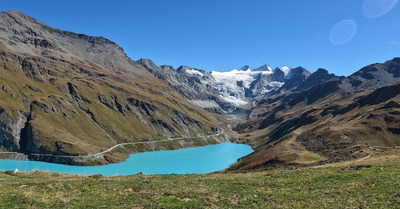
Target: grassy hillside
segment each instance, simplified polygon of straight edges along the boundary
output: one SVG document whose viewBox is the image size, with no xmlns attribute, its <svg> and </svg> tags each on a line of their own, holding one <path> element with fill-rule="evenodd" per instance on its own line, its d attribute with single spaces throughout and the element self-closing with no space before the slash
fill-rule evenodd
<svg viewBox="0 0 400 209">
<path fill-rule="evenodd" d="M 165 82 L 157 78 L 141 65 L 127 57 L 122 48 L 110 40 L 100 37 L 93 37 L 56 29 L 18 11 L 0 12 L 0 151 L 25 153 L 29 159 L 72 164 L 78 163 L 89 164 L 101 164 L 123 160 L 122 155 L 127 156 L 127 150 L 109 156 L 86 160 L 87 162 L 75 162 L 73 156 L 99 153 L 117 144 L 147 141 L 158 141 L 175 138 L 201 138 L 221 132 L 217 119 L 210 113 L 200 107 L 190 103 Z M 202 145 L 202 141 L 191 143 L 187 142 L 177 147 L 177 143 L 158 145 L 152 147 L 132 148 L 129 150 L 142 149 L 148 151 Z M 223 135 L 202 140 L 213 144 L 228 140 Z"/>
<path fill-rule="evenodd" d="M 173 92 L 167 84 L 152 76 L 142 77 L 130 78 L 114 73 L 110 73 L 99 67 L 82 64 L 31 56 L 0 50 L 0 122 L 4 128 L 1 133 L 6 136 L 0 143 L 6 150 L 27 153 L 48 153 L 62 155 L 73 155 L 91 153 L 96 153 L 109 148 L 118 143 L 135 142 L 151 139 L 156 141 L 176 137 L 199 137 L 217 132 L 217 120 L 208 112 L 189 103 L 179 95 Z"/>
<path fill-rule="evenodd" d="M 332 81 L 298 93 L 291 94 L 271 103 L 266 100 L 262 101 L 252 111 L 258 115 L 234 128 L 240 135 L 241 140 L 253 146 L 255 152 L 243 158 L 230 169 L 234 170 L 263 170 L 278 166 L 306 166 L 351 160 L 368 156 L 383 148 L 400 146 L 399 131 L 400 114 L 399 109 L 400 105 L 400 83 L 378 89 L 355 93 L 350 93 L 341 88 L 342 82 Z"/>
<path fill-rule="evenodd" d="M 392 155 L 379 156 L 362 161 L 354 161 L 325 167 L 240 174 L 231 173 L 225 174 L 177 175 L 141 175 L 109 177 L 96 176 L 76 176 L 42 172 L 24 173 L 0 172 L 0 208 L 400 208 L 400 159 L 396 150 L 392 150 Z"/>
</svg>

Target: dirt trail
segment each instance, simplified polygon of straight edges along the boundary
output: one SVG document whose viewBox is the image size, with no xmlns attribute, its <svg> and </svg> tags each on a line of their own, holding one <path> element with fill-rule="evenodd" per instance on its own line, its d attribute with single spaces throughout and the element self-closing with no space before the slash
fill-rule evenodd
<svg viewBox="0 0 400 209">
<path fill-rule="evenodd" d="M 203 137 L 215 137 L 226 133 L 222 130 L 217 133 L 213 134 L 191 137 L 181 137 L 169 138 L 164 140 L 154 141 L 150 139 L 147 141 L 137 142 L 121 143 L 113 146 L 106 150 L 97 153 L 93 153 L 78 155 L 64 155 L 44 154 L 36 154 L 34 153 L 29 155 L 38 156 L 54 157 L 67 158 L 71 158 L 78 162 L 84 162 L 92 160 L 104 159 L 104 155 L 109 152 L 118 147 L 128 145 L 143 144 L 147 144 L 163 142 L 178 140 Z M 0 154 L 15 154 L 20 158 L 19 154 L 20 155 L 24 155 L 23 153 L 11 152 L 0 152 Z"/>
</svg>

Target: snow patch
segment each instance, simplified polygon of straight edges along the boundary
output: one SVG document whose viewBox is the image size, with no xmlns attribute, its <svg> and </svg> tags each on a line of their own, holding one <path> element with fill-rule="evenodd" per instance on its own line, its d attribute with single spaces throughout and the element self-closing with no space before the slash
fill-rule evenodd
<svg viewBox="0 0 400 209">
<path fill-rule="evenodd" d="M 272 74 L 272 69 L 269 71 L 254 71 L 249 68 L 246 70 L 237 70 L 235 69 L 231 71 L 227 72 L 223 72 L 211 71 L 211 75 L 213 76 L 216 81 L 217 84 L 231 86 L 237 86 L 237 81 L 243 81 L 243 86 L 247 88 L 249 88 L 250 84 L 255 80 L 256 80 L 257 76 L 261 74 Z"/>
<path fill-rule="evenodd" d="M 279 88 L 285 83 L 281 82 L 273 81 L 274 82 L 269 82 L 271 83 L 267 84 L 275 89 Z"/>
<path fill-rule="evenodd" d="M 207 108 L 220 107 L 215 101 L 211 100 L 189 100 L 190 103 L 197 105 L 203 108 Z"/>
<path fill-rule="evenodd" d="M 291 68 L 287 67 L 288 66 L 283 66 L 283 67 L 279 69 L 283 72 L 284 72 L 285 77 L 283 78 L 287 79 L 290 79 L 292 75 Z"/>
<path fill-rule="evenodd" d="M 227 101 L 236 105 L 237 106 L 239 106 L 247 104 L 248 102 L 237 98 L 233 96 L 224 96 L 220 95 L 220 97 Z"/>
<path fill-rule="evenodd" d="M 197 70 L 193 69 L 189 69 L 185 71 L 187 72 L 186 73 L 193 75 L 205 76 L 203 75 L 205 74 Z"/>
</svg>

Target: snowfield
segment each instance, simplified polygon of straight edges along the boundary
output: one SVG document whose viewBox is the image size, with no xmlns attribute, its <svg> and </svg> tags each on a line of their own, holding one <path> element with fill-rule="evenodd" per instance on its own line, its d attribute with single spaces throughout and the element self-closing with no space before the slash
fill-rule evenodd
<svg viewBox="0 0 400 209">
<path fill-rule="evenodd" d="M 284 73 L 284 79 L 291 79 L 291 68 L 286 66 L 273 70 L 269 65 L 265 64 L 253 70 L 247 65 L 243 67 L 239 70 L 235 69 L 231 71 L 225 72 L 212 71 L 209 73 L 192 68 L 186 67 L 182 69 L 188 74 L 197 77 L 204 78 L 211 75 L 213 79 L 202 79 L 202 82 L 212 86 L 219 92 L 219 96 L 226 101 L 235 104 L 235 106 L 241 106 L 253 101 L 255 95 L 262 96 L 273 90 L 281 87 L 285 83 L 276 80 L 273 75 L 278 69 Z M 218 104 L 205 100 L 193 100 L 191 102 L 205 108 L 218 106 Z M 272 75 L 269 79 L 265 75 Z M 257 82 L 257 85 L 253 85 Z"/>
<path fill-rule="evenodd" d="M 261 74 L 264 75 L 273 74 L 274 72 L 269 65 L 264 65 L 260 67 L 253 70 L 250 67 L 246 66 L 239 70 L 235 69 L 231 71 L 227 72 L 223 72 L 211 71 L 211 74 L 215 80 L 214 87 L 220 92 L 220 96 L 227 101 L 233 103 L 237 106 L 246 105 L 250 100 L 249 98 L 246 98 L 246 89 L 249 90 L 250 86 Z M 279 69 L 285 74 L 285 79 L 289 79 L 291 75 L 289 67 L 285 66 Z M 277 82 L 273 81 L 268 84 L 269 87 L 274 89 L 282 86 L 284 84 L 281 82 Z M 260 91 L 263 94 L 270 92 L 273 89 L 264 89 Z"/>
</svg>

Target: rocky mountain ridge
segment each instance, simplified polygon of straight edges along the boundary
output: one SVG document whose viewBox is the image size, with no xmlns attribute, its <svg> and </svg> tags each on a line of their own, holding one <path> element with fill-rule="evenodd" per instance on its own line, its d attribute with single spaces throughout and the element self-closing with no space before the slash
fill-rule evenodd
<svg viewBox="0 0 400 209">
<path fill-rule="evenodd" d="M 20 153 L 31 159 L 70 164 L 100 164 L 124 160 L 132 152 L 170 149 L 219 143 L 227 140 L 215 117 L 203 109 L 190 103 L 167 84 L 155 76 L 142 66 L 125 55 L 121 47 L 103 37 L 93 37 L 60 30 L 47 25 L 18 11 L 0 12 L 0 147 L 0 151 Z M 117 144 L 143 142 L 150 142 L 135 146 L 126 146 L 92 159 L 85 158 L 88 154 L 99 153 Z M 165 139 L 183 138 L 182 139 L 165 142 Z"/>
<path fill-rule="evenodd" d="M 300 91 L 328 81 L 338 79 L 334 74 L 329 74 L 325 69 L 320 69 L 312 74 L 307 70 L 301 67 L 294 68 L 292 69 L 286 66 L 272 70 L 271 66 L 265 65 L 253 70 L 247 65 L 238 70 L 235 69 L 227 72 L 222 72 L 212 71 L 208 73 L 203 70 L 182 66 L 176 69 L 171 66 L 161 65 L 163 66 L 157 66 L 149 60 L 142 59 L 137 62 L 141 64 L 151 73 L 167 82 L 178 92 L 190 101 L 212 112 L 223 114 L 228 114 L 238 112 L 251 106 L 253 102 L 261 98 L 276 98 L 290 93 L 294 91 Z"/>
<path fill-rule="evenodd" d="M 367 66 L 347 77 L 333 77 L 323 70 L 316 71 L 314 76 L 328 81 L 303 90 L 302 84 L 293 92 L 278 99 L 260 99 L 252 110 L 256 116 L 234 128 L 240 133 L 244 142 L 252 144 L 256 151 L 242 159 L 231 168 L 231 170 L 260 170 L 282 166 L 287 167 L 293 167 L 306 166 L 357 159 L 370 156 L 384 148 L 400 146 L 399 134 L 400 114 L 399 115 L 400 93 L 398 89 L 400 79 L 397 75 L 400 71 L 400 58 L 395 58 L 384 63 L 378 63 Z M 310 75 L 304 84 L 313 83 L 314 78 Z"/>
<path fill-rule="evenodd" d="M 116 72 L 131 76 L 144 74 L 148 74 L 146 71 L 134 70 L 131 65 L 138 65 L 125 55 L 122 48 L 115 43 L 102 37 L 94 37 L 81 34 L 76 34 L 72 32 L 60 30 L 47 25 L 39 21 L 16 10 L 0 13 L 0 17 L 2 21 L 0 28 L 0 39 L 3 45 L 14 52 L 38 56 L 49 57 L 70 62 L 77 62 L 89 65 L 95 65 L 111 72 Z"/>
</svg>

